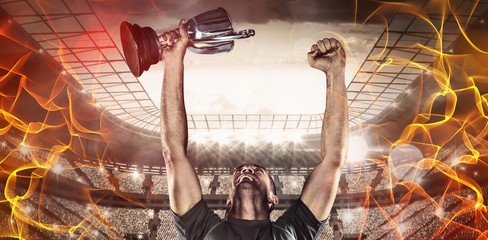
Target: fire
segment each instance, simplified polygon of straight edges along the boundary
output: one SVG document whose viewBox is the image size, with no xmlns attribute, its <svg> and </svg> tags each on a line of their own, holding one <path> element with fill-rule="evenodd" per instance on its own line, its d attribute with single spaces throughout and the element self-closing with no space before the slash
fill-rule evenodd
<svg viewBox="0 0 488 240">
<path fill-rule="evenodd" d="M 13 34 L 9 28 L 13 24 L 10 20 L 1 22 L 2 49 L 11 49 L 10 56 L 2 58 L 0 62 L 0 91 L 0 132 L 2 143 L 2 152 L 0 156 L 0 177 L 3 183 L 0 204 L 7 204 L 12 211 L 8 215 L 8 224 L 3 225 L 0 236 L 21 239 L 43 238 L 41 232 L 46 231 L 65 236 L 81 238 L 92 235 L 100 230 L 110 235 L 114 230 L 106 221 L 96 203 L 97 199 L 92 199 L 90 193 L 91 189 L 83 189 L 86 200 L 93 207 L 75 224 L 53 224 L 49 218 L 50 214 L 43 203 L 49 200 L 49 182 L 53 171 L 65 156 L 82 158 L 91 157 L 88 152 L 87 139 L 101 143 L 97 157 L 100 166 L 110 161 L 103 152 L 111 141 L 105 137 L 106 132 L 116 130 L 99 120 L 104 113 L 96 108 L 95 104 L 79 104 L 83 102 L 93 101 L 82 94 L 80 86 L 69 81 L 65 70 L 59 71 L 43 58 L 44 51 L 38 51 L 36 46 Z M 84 164 L 77 166 L 67 166 L 72 169 L 97 169 L 98 167 L 91 164 Z M 39 79 L 36 71 L 46 72 L 51 79 Z M 32 62 L 38 63 L 38 69 L 32 68 Z M 127 197 L 128 201 L 135 201 Z M 52 44 L 57 44 L 54 39 Z M 60 46 L 59 51 L 64 51 Z"/>
<path fill-rule="evenodd" d="M 428 66 L 400 58 L 390 58 L 380 62 L 387 50 L 389 38 L 382 44 L 386 47 L 375 57 L 380 69 L 389 66 L 414 66 L 425 73 L 420 80 L 424 90 L 428 87 L 436 90 L 423 97 L 425 101 L 412 121 L 404 127 L 401 135 L 395 139 L 390 139 L 390 151 L 401 145 L 413 145 L 422 151 L 423 158 L 413 162 L 395 164 L 390 160 L 389 164 L 384 164 L 384 159 L 390 158 L 388 154 L 376 159 L 369 159 L 383 169 L 389 177 L 392 189 L 396 186 L 402 186 L 408 193 L 396 200 L 392 190 L 390 196 L 391 203 L 404 204 L 408 205 L 414 202 L 410 199 L 414 194 L 432 203 L 438 209 L 442 209 L 445 198 L 454 198 L 463 203 L 448 213 L 436 209 L 436 215 L 442 220 L 431 237 L 433 239 L 445 238 L 449 229 L 461 228 L 483 239 L 487 238 L 485 231 L 487 207 L 484 203 L 485 194 L 481 186 L 483 183 L 476 179 L 477 174 L 471 175 L 461 169 L 466 167 L 486 169 L 485 157 L 487 150 L 485 141 L 487 123 L 486 108 L 486 91 L 484 91 L 487 71 L 479 59 L 486 59 L 486 51 L 475 44 L 481 36 L 469 35 L 466 26 L 466 20 L 462 21 L 454 9 L 455 1 L 435 1 L 434 6 L 440 9 L 438 19 L 432 19 L 417 6 L 403 3 L 385 3 L 381 7 L 400 5 L 403 11 L 422 20 L 435 33 L 437 41 L 434 48 L 418 42 L 410 48 L 419 48 L 431 54 L 434 58 L 432 65 Z M 445 21 L 450 15 L 454 18 L 462 38 L 455 46 L 459 52 L 450 50 L 445 53 L 443 42 Z M 437 172 L 446 178 L 430 186 L 445 189 L 438 195 L 429 194 L 415 179 L 429 172 Z M 402 223 L 386 214 L 382 214 L 390 225 L 393 232 L 397 233 L 395 238 L 402 239 L 408 236 L 397 227 Z M 412 179 L 399 179 L 392 173 L 409 170 L 414 172 Z M 369 193 L 363 201 L 367 202 L 374 201 L 380 210 L 384 207 Z M 475 217 L 473 224 L 462 223 L 463 218 L 469 217 L 473 213 Z M 462 191 L 474 192 L 475 198 L 465 196 Z M 456 149 L 462 148 L 460 153 L 451 151 L 454 143 Z M 475 1 L 472 6 L 472 14 L 479 2 Z"/>
</svg>

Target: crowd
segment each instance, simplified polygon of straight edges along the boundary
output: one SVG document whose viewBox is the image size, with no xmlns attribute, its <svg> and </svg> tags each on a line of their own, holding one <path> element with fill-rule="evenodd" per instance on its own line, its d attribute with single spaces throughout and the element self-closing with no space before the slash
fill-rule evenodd
<svg viewBox="0 0 488 240">
<path fill-rule="evenodd" d="M 29 221 L 34 221 L 44 226 L 35 228 L 33 222 L 27 229 L 32 239 L 75 239 L 80 237 L 86 239 L 123 239 L 126 235 L 148 236 L 152 234 L 158 239 L 179 239 L 168 209 L 124 208 L 99 205 L 95 202 L 91 203 L 81 203 L 57 196 L 34 192 L 29 198 L 17 200 L 16 205 L 7 202 L 4 194 L 0 195 L 0 215 L 13 217 L 0 217 L 0 232 L 3 236 L 15 233 L 17 227 Z M 341 233 L 347 235 L 363 234 L 364 239 L 422 239 L 430 237 L 456 239 L 476 239 L 481 232 L 475 229 L 488 229 L 488 225 L 477 209 L 477 193 L 469 188 L 461 191 L 417 201 L 406 201 L 400 204 L 380 206 L 374 205 L 367 207 L 361 205 L 351 206 L 340 206 L 336 209 Z M 94 189 L 118 190 L 125 193 L 144 194 L 148 188 L 153 195 L 167 195 L 166 175 L 153 175 L 95 165 L 86 162 L 70 161 L 61 155 L 52 163 L 51 172 Z M 393 185 L 402 180 L 422 181 L 411 168 L 399 168 L 393 170 L 391 175 L 386 171 L 376 169 L 360 172 L 345 172 L 346 193 L 363 193 L 368 189 L 381 190 L 391 188 L 390 177 L 393 181 Z M 6 136 L 0 136 L 0 153 L 28 162 L 34 159 L 47 159 L 49 152 L 21 145 L 18 138 Z M 226 195 L 229 189 L 230 175 L 216 175 L 208 174 L 199 176 L 204 195 Z M 274 175 L 275 181 L 279 182 L 281 194 L 288 195 L 299 195 L 306 179 L 304 174 L 292 175 Z M 329 222 L 319 233 L 317 239 L 333 239 L 333 228 Z M 271 220 L 275 220 L 283 214 L 284 210 L 275 210 L 271 215 Z M 15 191 L 18 197 L 26 194 L 28 189 L 19 188 Z M 223 209 L 217 209 L 217 214 L 223 218 L 227 211 Z M 480 190 L 485 200 L 488 187 L 484 186 Z M 5 182 L 0 182 L 0 188 L 5 190 Z M 147 182 L 152 183 L 147 189 Z M 158 221 L 157 225 L 151 224 Z"/>
</svg>

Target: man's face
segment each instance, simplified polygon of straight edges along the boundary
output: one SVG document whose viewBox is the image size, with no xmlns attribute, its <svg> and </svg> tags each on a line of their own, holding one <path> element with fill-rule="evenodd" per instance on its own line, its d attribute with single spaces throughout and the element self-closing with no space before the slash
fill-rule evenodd
<svg viewBox="0 0 488 240">
<path fill-rule="evenodd" d="M 232 185 L 231 194 L 235 192 L 236 188 L 239 189 L 244 189 L 255 188 L 253 189 L 264 191 L 264 196 L 267 196 L 271 191 L 272 193 L 271 181 L 267 172 L 264 168 L 256 164 L 245 164 L 240 166 L 235 169 L 232 178 Z"/>
<path fill-rule="evenodd" d="M 227 204 L 232 206 L 234 198 L 250 197 L 254 198 L 259 201 L 259 199 L 266 203 L 270 212 L 276 204 L 278 204 L 279 200 L 274 191 L 274 185 L 267 171 L 262 167 L 256 164 L 249 163 L 236 168 L 233 173 L 231 187 L 229 197 L 227 201 Z"/>
</svg>

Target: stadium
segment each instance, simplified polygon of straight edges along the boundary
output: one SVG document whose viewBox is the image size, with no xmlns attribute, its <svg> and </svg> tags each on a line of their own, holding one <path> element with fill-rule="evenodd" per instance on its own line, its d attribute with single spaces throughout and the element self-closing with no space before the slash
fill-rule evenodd
<svg viewBox="0 0 488 240">
<path fill-rule="evenodd" d="M 223 218 L 229 209 L 226 203 L 233 168 L 246 161 L 258 162 L 266 167 L 275 181 L 280 202 L 270 216 L 275 221 L 299 196 L 307 177 L 319 160 L 324 91 L 319 89 L 318 108 L 304 101 L 304 110 L 287 102 L 316 93 L 306 92 L 318 86 L 302 79 L 311 75 L 296 73 L 295 64 L 306 65 L 306 59 L 290 60 L 306 54 L 316 36 L 332 35 L 344 42 L 351 62 L 347 85 L 349 107 L 350 147 L 329 221 L 319 232 L 318 239 L 488 239 L 487 201 L 488 179 L 485 153 L 488 149 L 486 135 L 488 124 L 486 95 L 488 91 L 488 2 L 471 0 L 345 1 L 339 4 L 334 1 L 298 1 L 237 4 L 230 1 L 193 1 L 194 10 L 172 1 L 143 1 L 137 2 L 82 0 L 0 0 L 0 190 L 0 239 L 180 239 L 171 217 L 164 162 L 161 150 L 158 98 L 153 89 L 161 89 L 162 67 L 153 66 L 139 78 L 133 76 L 125 61 L 119 38 L 119 23 L 127 20 L 155 28 L 157 32 L 173 29 L 179 20 L 218 7 L 226 7 L 238 28 L 250 26 L 256 29 L 256 39 L 236 40 L 234 50 L 221 56 L 188 54 L 188 67 L 199 70 L 188 74 L 190 89 L 188 119 L 189 141 L 188 154 L 198 174 L 204 197 L 210 208 Z M 278 85 L 257 94 L 283 101 L 276 111 L 263 100 L 245 105 L 225 102 L 209 89 L 235 85 L 229 94 L 237 95 L 250 78 L 255 66 L 267 66 L 289 67 L 278 77 L 287 74 L 304 85 L 290 90 Z M 282 45 L 273 35 L 283 37 L 291 53 L 283 54 L 267 44 Z M 150 21 L 155 18 L 168 20 L 162 27 Z M 224 75 L 226 83 L 213 79 L 213 75 Z M 275 69 L 257 73 L 270 77 Z M 273 52 L 284 60 L 266 58 Z M 317 29 L 328 25 L 340 30 Z M 303 36 L 312 27 L 314 36 Z M 225 104 L 244 109 L 239 112 Z M 236 75 L 234 68 L 245 72 Z M 372 41 L 360 41 L 368 36 Z M 211 102 L 219 107 L 210 108 Z"/>
</svg>

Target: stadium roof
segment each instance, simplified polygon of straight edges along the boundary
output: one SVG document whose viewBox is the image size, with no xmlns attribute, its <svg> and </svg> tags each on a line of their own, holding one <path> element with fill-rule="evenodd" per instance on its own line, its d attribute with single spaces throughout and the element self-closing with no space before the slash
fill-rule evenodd
<svg viewBox="0 0 488 240">
<path fill-rule="evenodd" d="M 152 132 L 159 132 L 159 111 L 158 106 L 138 79 L 132 75 L 124 59 L 113 14 L 103 14 L 95 9 L 96 1 L 75 1 L 58 0 L 45 3 L 25 0 L 1 1 L 0 6 L 38 42 L 41 47 L 39 51 L 50 55 L 60 63 L 68 74 L 81 83 L 87 93 L 95 97 L 99 106 L 108 111 L 116 118 L 130 124 L 134 131 L 146 130 Z M 432 49 L 448 52 L 453 42 L 461 33 L 458 23 L 467 26 L 478 19 L 488 8 L 487 2 L 481 2 L 473 9 L 473 1 L 451 1 L 451 9 L 457 15 L 441 15 L 442 9 L 434 8 L 426 1 L 407 1 L 408 4 L 398 5 L 393 14 L 389 13 L 387 17 L 388 25 L 379 36 L 352 79 L 348 87 L 348 96 L 350 107 L 350 126 L 366 123 L 378 116 L 394 109 L 395 101 L 402 93 L 408 93 L 410 85 L 423 73 L 427 72 L 436 54 Z M 307 133 L 319 133 L 323 114 L 315 114 L 189 114 L 189 131 L 223 129 L 236 130 L 248 128 L 259 130 L 280 130 L 299 129 Z M 418 10 L 418 16 L 412 15 L 413 10 Z M 442 33 L 436 33 L 436 29 L 440 29 L 442 24 Z M 424 17 L 428 18 L 432 25 L 426 22 Z"/>
</svg>

